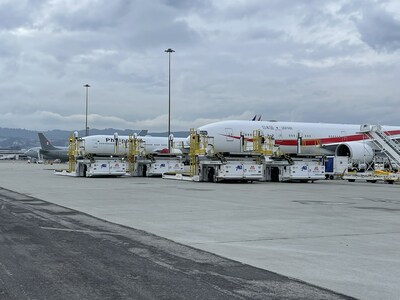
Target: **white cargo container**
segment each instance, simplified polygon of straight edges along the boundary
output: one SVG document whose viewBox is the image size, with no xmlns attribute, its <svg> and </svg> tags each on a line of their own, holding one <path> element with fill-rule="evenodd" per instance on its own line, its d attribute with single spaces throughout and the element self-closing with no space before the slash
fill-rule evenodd
<svg viewBox="0 0 400 300">
<path fill-rule="evenodd" d="M 215 181 L 228 180 L 237 180 L 252 181 L 261 180 L 265 177 L 263 171 L 264 169 L 262 164 L 255 161 L 238 160 L 236 161 L 228 161 L 220 165 L 217 165 L 215 171 Z"/>
<path fill-rule="evenodd" d="M 112 159 L 110 160 L 96 160 L 95 162 L 86 164 L 85 165 L 87 169 L 85 173 L 86 173 L 86 177 L 103 176 L 121 176 L 126 174 L 126 163 L 122 161 L 119 159 Z"/>
<path fill-rule="evenodd" d="M 146 176 L 161 176 L 165 173 L 182 173 L 184 170 L 184 165 L 181 159 L 164 159 L 156 158 L 158 159 L 154 162 L 148 164 L 147 169 Z"/>
<path fill-rule="evenodd" d="M 294 164 L 287 166 L 281 167 L 281 176 L 280 180 L 284 182 L 297 181 L 302 182 L 306 182 L 311 181 L 311 182 L 322 179 L 325 179 L 325 167 L 321 159 L 303 159 L 301 160 L 294 160 Z"/>
<path fill-rule="evenodd" d="M 125 162 L 119 159 L 104 159 L 93 161 L 86 159 L 79 159 L 74 164 L 74 170 L 70 171 L 65 170 L 61 171 L 56 170 L 55 173 L 57 175 L 63 175 L 79 177 L 90 177 L 113 176 L 122 176 L 126 174 L 127 166 Z"/>
</svg>

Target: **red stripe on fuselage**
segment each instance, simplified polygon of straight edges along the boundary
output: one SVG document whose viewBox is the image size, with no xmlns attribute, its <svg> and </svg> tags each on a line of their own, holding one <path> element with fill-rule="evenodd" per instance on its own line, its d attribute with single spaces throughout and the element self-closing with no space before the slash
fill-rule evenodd
<svg viewBox="0 0 400 300">
<path fill-rule="evenodd" d="M 306 146 L 327 145 L 340 143 L 351 142 L 366 140 L 369 140 L 369 137 L 365 134 L 356 134 L 352 135 L 338 137 L 327 138 L 303 139 L 301 145 Z M 285 146 L 297 146 L 297 140 L 292 139 L 286 140 L 280 139 L 276 139 L 274 144 Z M 389 136 L 394 135 L 400 135 L 400 130 L 393 130 L 391 131 L 385 131 L 384 133 Z M 236 136 L 221 134 L 223 136 L 239 140 L 241 136 Z M 249 142 L 253 142 L 253 138 L 246 138 L 245 136 L 245 140 Z"/>
</svg>

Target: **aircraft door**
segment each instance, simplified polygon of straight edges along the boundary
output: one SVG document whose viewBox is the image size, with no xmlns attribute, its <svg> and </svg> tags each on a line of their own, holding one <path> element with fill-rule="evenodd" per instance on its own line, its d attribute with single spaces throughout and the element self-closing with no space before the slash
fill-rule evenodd
<svg viewBox="0 0 400 300">
<path fill-rule="evenodd" d="M 226 137 L 226 141 L 228 142 L 232 142 L 234 141 L 233 134 L 233 129 L 231 128 L 225 128 Z"/>
<path fill-rule="evenodd" d="M 341 131 L 341 135 L 342 139 L 343 142 L 347 141 L 347 136 L 345 135 L 347 135 L 346 131 Z"/>
<path fill-rule="evenodd" d="M 282 130 L 278 128 L 275 128 L 275 137 L 274 135 L 275 139 L 281 139 L 282 137 Z"/>
</svg>

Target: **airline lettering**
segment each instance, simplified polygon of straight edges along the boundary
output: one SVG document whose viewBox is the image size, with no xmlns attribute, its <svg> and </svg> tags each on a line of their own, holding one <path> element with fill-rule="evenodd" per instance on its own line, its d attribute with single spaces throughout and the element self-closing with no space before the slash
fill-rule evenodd
<svg viewBox="0 0 400 300">
<path fill-rule="evenodd" d="M 262 125 L 262 129 L 266 129 L 273 130 L 277 129 L 286 130 L 293 130 L 293 127 L 289 126 L 283 126 L 279 127 L 277 126 L 275 127 L 271 125 Z"/>
<path fill-rule="evenodd" d="M 106 141 L 106 142 L 115 143 L 115 139 L 113 138 L 108 138 L 107 136 Z M 127 143 L 128 141 L 128 139 L 121 139 L 123 138 L 117 140 L 119 141 L 117 142 L 122 143 Z"/>
</svg>

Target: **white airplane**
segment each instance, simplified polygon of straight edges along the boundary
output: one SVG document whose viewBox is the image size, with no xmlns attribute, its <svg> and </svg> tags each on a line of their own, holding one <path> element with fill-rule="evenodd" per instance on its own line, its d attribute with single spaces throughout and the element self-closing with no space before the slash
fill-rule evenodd
<svg viewBox="0 0 400 300">
<path fill-rule="evenodd" d="M 93 135 L 80 138 L 79 139 L 84 142 L 80 144 L 80 151 L 83 153 L 99 156 L 107 156 L 115 154 L 122 155 L 127 154 L 129 149 L 128 144 L 129 136 L 97 135 Z M 138 136 L 137 136 L 138 139 L 144 141 L 141 145 L 145 153 L 168 153 L 168 137 Z M 183 147 L 186 140 L 186 138 L 173 138 L 173 142 L 176 147 L 171 148 L 171 152 L 180 153 L 178 149 Z"/>
<path fill-rule="evenodd" d="M 240 136 L 243 135 L 246 140 L 251 141 L 255 130 L 260 130 L 264 135 L 273 137 L 276 145 L 279 145 L 282 152 L 292 154 L 299 153 L 299 146 L 302 154 L 347 156 L 355 162 L 369 162 L 373 160 L 375 146 L 371 140 L 364 134 L 360 132 L 360 125 L 316 123 L 287 122 L 267 121 L 252 121 L 233 120 L 213 123 L 197 128 L 199 132 L 213 138 L 214 150 L 217 152 L 240 152 Z M 393 139 L 400 139 L 400 127 L 388 126 L 382 126 L 382 130 Z"/>
</svg>

